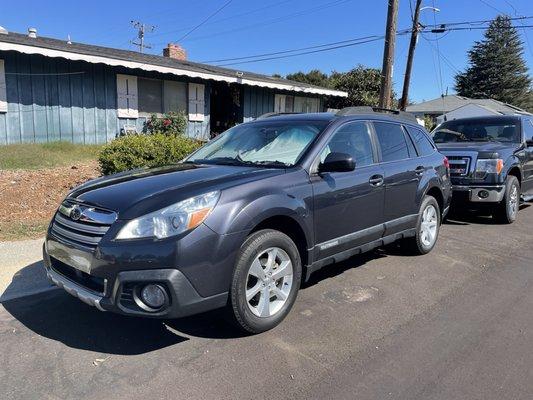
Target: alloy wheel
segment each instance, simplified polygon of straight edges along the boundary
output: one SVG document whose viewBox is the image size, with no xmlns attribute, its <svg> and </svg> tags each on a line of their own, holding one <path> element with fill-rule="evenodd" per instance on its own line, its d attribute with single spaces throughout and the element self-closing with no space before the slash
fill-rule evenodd
<svg viewBox="0 0 533 400">
<path fill-rule="evenodd" d="M 518 201 L 519 203 L 518 194 L 518 189 L 516 185 L 513 185 L 510 192 L 509 197 L 508 204 L 507 204 L 509 216 L 513 217 L 516 215 L 518 208 Z"/>
<path fill-rule="evenodd" d="M 436 239 L 437 234 L 438 222 L 438 217 L 436 208 L 430 203 L 423 211 L 421 224 L 420 231 L 420 239 L 423 245 L 427 247 L 432 246 Z"/>
<path fill-rule="evenodd" d="M 293 281 L 293 266 L 290 258 L 286 252 L 282 249 L 277 247 L 271 247 L 261 252 L 253 261 L 249 269 L 246 284 L 246 301 L 253 314 L 259 317 L 271 317 L 280 311 L 286 302 L 292 289 Z"/>
</svg>

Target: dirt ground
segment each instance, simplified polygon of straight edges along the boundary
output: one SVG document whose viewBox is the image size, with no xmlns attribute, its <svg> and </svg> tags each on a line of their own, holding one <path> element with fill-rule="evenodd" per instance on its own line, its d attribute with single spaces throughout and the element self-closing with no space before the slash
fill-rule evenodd
<svg viewBox="0 0 533 400">
<path fill-rule="evenodd" d="M 100 176 L 97 161 L 90 161 L 72 166 L 61 166 L 48 169 L 32 170 L 0 170 L 0 241 L 36 237 L 42 235 L 53 214 L 64 197 L 72 188 L 88 180 Z"/>
</svg>

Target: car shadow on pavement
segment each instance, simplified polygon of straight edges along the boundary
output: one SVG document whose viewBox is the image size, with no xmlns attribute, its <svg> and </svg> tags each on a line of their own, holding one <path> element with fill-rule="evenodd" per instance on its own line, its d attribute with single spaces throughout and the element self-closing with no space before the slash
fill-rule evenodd
<svg viewBox="0 0 533 400">
<path fill-rule="evenodd" d="M 444 223 L 450 225 L 468 225 L 472 224 L 487 225 L 500 225 L 505 224 L 494 218 L 485 211 L 485 212 L 477 210 L 469 210 L 466 209 L 462 210 L 451 210 Z M 519 209 L 520 211 L 526 209 L 532 205 L 527 203 L 522 203 Z"/>
<path fill-rule="evenodd" d="M 61 290 L 51 290 L 46 292 L 29 296 L 2 302 L 3 308 L 28 329 L 40 336 L 61 342 L 68 346 L 73 348 L 111 354 L 130 355 L 141 354 L 163 348 L 189 340 L 169 329 L 162 320 L 142 318 L 127 317 L 106 312 L 101 312 L 83 303 Z"/>
</svg>

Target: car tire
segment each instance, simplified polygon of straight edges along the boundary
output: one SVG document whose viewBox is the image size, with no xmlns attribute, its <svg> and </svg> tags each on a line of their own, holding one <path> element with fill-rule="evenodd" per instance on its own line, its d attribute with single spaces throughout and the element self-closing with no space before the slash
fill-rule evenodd
<svg viewBox="0 0 533 400">
<path fill-rule="evenodd" d="M 302 273 L 301 258 L 297 247 L 290 237 L 281 232 L 269 229 L 264 229 L 251 234 L 242 245 L 237 257 L 231 285 L 228 303 L 229 311 L 234 323 L 241 329 L 249 333 L 255 334 L 269 330 L 278 325 L 288 314 L 295 302 L 300 285 Z"/>
<path fill-rule="evenodd" d="M 426 195 L 421 204 L 417 220 L 415 236 L 409 238 L 407 242 L 410 253 L 417 255 L 423 255 L 429 253 L 434 247 L 437 241 L 441 223 L 441 214 L 439 205 L 436 199 L 432 196 Z"/>
<path fill-rule="evenodd" d="M 502 223 L 507 224 L 511 224 L 516 220 L 520 204 L 520 184 L 518 180 L 515 176 L 509 175 L 506 180 L 505 191 L 504 197 L 498 206 L 493 216 L 497 220 Z"/>
</svg>

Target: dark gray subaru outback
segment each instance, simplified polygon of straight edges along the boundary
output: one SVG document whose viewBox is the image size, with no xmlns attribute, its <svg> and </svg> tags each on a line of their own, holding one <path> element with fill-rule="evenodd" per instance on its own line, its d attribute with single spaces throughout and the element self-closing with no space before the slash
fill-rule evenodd
<svg viewBox="0 0 533 400">
<path fill-rule="evenodd" d="M 236 126 L 210 142 L 179 164 L 162 168 L 132 171 L 90 181 L 74 189 L 61 204 L 49 227 L 44 247 L 45 266 L 49 278 L 66 291 L 98 309 L 130 315 L 175 318 L 226 306 L 232 319 L 246 331 L 256 333 L 270 329 L 281 322 L 294 304 L 301 281 L 318 269 L 360 253 L 400 239 L 418 254 L 428 253 L 435 246 L 441 221 L 449 206 L 451 192 L 447 159 L 439 153 L 425 131 L 412 120 L 399 113 L 379 113 L 367 108 L 352 108 L 333 114 L 328 113 L 269 116 Z"/>
</svg>

